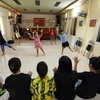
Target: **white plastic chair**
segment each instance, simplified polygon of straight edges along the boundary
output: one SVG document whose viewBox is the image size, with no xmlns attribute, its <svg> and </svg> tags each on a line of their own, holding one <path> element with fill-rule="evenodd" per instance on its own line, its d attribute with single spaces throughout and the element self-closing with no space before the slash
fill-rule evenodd
<svg viewBox="0 0 100 100">
<path fill-rule="evenodd" d="M 83 38 L 79 37 L 78 38 L 76 41 L 73 49 L 76 51 L 80 52 L 81 46 L 82 48 Z"/>
<path fill-rule="evenodd" d="M 94 41 L 90 40 L 87 45 L 84 51 L 83 56 L 85 56 L 86 55 L 88 59 L 90 55 L 93 50 L 95 43 Z"/>
</svg>

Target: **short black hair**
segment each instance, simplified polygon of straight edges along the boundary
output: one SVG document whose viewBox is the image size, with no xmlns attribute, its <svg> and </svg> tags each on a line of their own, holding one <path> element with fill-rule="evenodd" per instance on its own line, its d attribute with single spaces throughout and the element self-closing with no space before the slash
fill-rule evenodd
<svg viewBox="0 0 100 100">
<path fill-rule="evenodd" d="M 19 70 L 21 66 L 21 62 L 19 58 L 14 57 L 12 58 L 8 61 L 8 65 L 11 72 L 13 73 L 17 73 Z"/>
<path fill-rule="evenodd" d="M 93 64 L 91 65 L 94 66 L 96 62 L 96 59 L 97 61 L 98 57 L 91 57 L 89 60 L 89 64 Z"/>
<path fill-rule="evenodd" d="M 38 34 L 41 35 L 41 32 L 39 30 Z"/>
<path fill-rule="evenodd" d="M 42 79 L 45 77 L 48 71 L 48 67 L 46 63 L 42 61 L 38 63 L 37 66 L 37 71 L 39 75 L 41 78 Z"/>
<path fill-rule="evenodd" d="M 60 30 L 60 32 L 63 32 L 63 30 Z"/>
<path fill-rule="evenodd" d="M 89 59 L 89 64 L 92 64 L 92 68 L 95 68 L 93 69 L 97 71 L 100 70 L 100 57 L 93 57 Z"/>
<path fill-rule="evenodd" d="M 37 33 L 38 32 L 34 32 L 34 37 Z"/>
<path fill-rule="evenodd" d="M 100 59 L 98 60 L 97 60 L 95 65 L 94 68 L 99 74 L 100 72 Z"/>
</svg>

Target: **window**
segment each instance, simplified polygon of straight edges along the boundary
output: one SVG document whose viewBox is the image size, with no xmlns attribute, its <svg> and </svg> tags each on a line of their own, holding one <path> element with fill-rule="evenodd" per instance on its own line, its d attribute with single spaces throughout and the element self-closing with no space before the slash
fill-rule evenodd
<svg viewBox="0 0 100 100">
<path fill-rule="evenodd" d="M 100 42 L 100 25 L 99 28 L 98 33 L 96 41 L 99 42 Z"/>
<path fill-rule="evenodd" d="M 78 18 L 73 18 L 72 21 L 71 26 L 71 30 L 70 34 L 75 36 L 76 32 L 77 19 Z"/>
</svg>

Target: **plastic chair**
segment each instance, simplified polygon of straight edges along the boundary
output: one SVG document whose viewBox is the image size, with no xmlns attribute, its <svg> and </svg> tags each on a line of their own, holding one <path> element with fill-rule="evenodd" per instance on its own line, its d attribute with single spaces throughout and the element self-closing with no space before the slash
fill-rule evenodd
<svg viewBox="0 0 100 100">
<path fill-rule="evenodd" d="M 89 58 L 90 55 L 93 50 L 93 48 L 95 44 L 95 42 L 91 40 L 88 42 L 88 43 L 84 52 L 83 55 L 84 57 L 86 54 L 87 58 Z"/>
<path fill-rule="evenodd" d="M 76 51 L 80 52 L 81 46 L 82 48 L 83 39 L 80 37 L 78 37 L 78 39 L 76 41 L 73 49 Z"/>
</svg>

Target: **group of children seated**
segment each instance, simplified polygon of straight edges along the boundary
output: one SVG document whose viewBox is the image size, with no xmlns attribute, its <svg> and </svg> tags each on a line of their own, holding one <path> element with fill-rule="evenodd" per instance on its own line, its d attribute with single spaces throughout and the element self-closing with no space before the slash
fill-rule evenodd
<svg viewBox="0 0 100 100">
<path fill-rule="evenodd" d="M 54 73 L 54 77 L 50 77 L 46 74 L 48 74 L 48 64 L 47 66 L 46 62 L 42 61 L 37 64 L 37 69 L 38 77 L 31 79 L 32 73 L 32 72 L 27 73 L 29 74 L 25 74 L 20 71 L 21 67 L 21 63 L 20 59 L 15 57 L 10 59 L 8 62 L 9 69 L 13 73 L 5 79 L 5 83 L 3 85 L 2 80 L 0 77 L 0 94 L 2 97 L 5 93 L 5 88 L 9 93 L 9 100 L 55 100 L 53 99 L 62 100 L 74 100 L 77 94 L 80 98 L 86 99 L 90 99 L 95 97 L 97 93 L 100 93 L 100 57 L 91 57 L 89 60 L 89 67 L 90 71 L 83 72 L 79 73 L 77 71 L 77 66 L 80 60 L 79 61 L 78 57 L 74 57 L 74 69 L 73 71 L 72 63 L 71 59 L 67 56 L 61 56 L 58 62 L 58 68 L 55 68 L 53 69 Z"/>
</svg>

